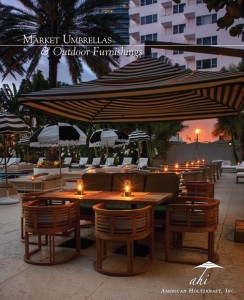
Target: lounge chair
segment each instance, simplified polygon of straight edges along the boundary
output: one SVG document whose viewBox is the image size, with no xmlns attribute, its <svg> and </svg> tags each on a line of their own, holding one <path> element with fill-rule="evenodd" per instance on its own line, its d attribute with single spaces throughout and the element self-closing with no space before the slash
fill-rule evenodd
<svg viewBox="0 0 244 300">
<path fill-rule="evenodd" d="M 222 171 L 235 172 L 236 172 L 236 165 L 231 165 L 231 161 L 227 160 L 226 160 L 222 162 L 221 169 Z"/>
<path fill-rule="evenodd" d="M 118 167 L 122 167 L 128 164 L 131 164 L 132 162 L 132 157 L 124 157 L 122 163 L 123 164 L 118 165 Z"/>
<path fill-rule="evenodd" d="M 11 157 L 11 159 L 10 157 L 7 163 L 7 166 L 12 166 L 10 165 L 18 164 L 20 162 L 20 158 L 15 157 Z"/>
<path fill-rule="evenodd" d="M 139 169 L 144 168 L 148 166 L 148 158 L 139 158 L 138 163 L 138 165 Z"/>
<path fill-rule="evenodd" d="M 38 164 L 43 162 L 45 158 L 43 157 L 39 157 L 38 161 L 37 162 L 37 166 Z"/>
<path fill-rule="evenodd" d="M 69 167 L 71 165 L 72 157 L 65 157 L 64 159 L 63 166 L 65 167 Z"/>
<path fill-rule="evenodd" d="M 113 166 L 114 162 L 114 158 L 112 157 L 107 157 L 104 165 L 101 165 L 101 167 L 104 167 Z"/>
<path fill-rule="evenodd" d="M 88 157 L 80 157 L 79 162 L 80 163 L 71 163 L 71 167 L 74 168 L 82 168 L 83 166 L 83 169 L 86 165 L 88 160 Z"/>
<path fill-rule="evenodd" d="M 97 157 L 99 158 L 93 158 L 92 164 L 86 164 L 86 167 L 92 167 L 90 166 L 99 167 L 101 162 L 101 157 Z"/>
<path fill-rule="evenodd" d="M 244 160 L 242 163 L 236 166 L 236 171 L 239 172 L 244 172 Z"/>
</svg>

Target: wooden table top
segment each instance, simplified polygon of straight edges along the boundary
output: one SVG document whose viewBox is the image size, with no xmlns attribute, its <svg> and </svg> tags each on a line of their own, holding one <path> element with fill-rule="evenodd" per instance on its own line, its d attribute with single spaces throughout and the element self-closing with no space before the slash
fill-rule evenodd
<svg viewBox="0 0 244 300">
<path fill-rule="evenodd" d="M 99 202 L 110 203 L 127 203 L 134 204 L 155 205 L 162 204 L 163 202 L 172 197 L 173 197 L 173 193 L 165 193 L 143 192 L 132 192 L 132 196 L 128 197 L 123 196 L 123 193 L 119 192 L 99 191 L 85 191 L 84 195 L 77 195 L 77 190 L 64 190 L 62 191 L 55 191 L 46 193 L 37 197 L 37 199 L 50 200 L 61 200 L 74 201 L 74 200 L 82 202 L 96 202 L 101 203 Z"/>
</svg>

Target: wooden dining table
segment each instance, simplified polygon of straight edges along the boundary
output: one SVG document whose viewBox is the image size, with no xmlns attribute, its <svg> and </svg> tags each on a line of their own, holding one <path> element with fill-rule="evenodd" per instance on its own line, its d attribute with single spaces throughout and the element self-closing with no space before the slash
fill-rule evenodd
<svg viewBox="0 0 244 300">
<path fill-rule="evenodd" d="M 157 205 L 162 204 L 169 198 L 173 197 L 172 193 L 141 192 L 132 192 L 130 197 L 124 196 L 122 192 L 102 191 L 85 191 L 83 195 L 78 195 L 76 190 L 64 190 L 60 191 L 56 191 L 48 192 L 44 194 L 35 197 L 40 200 L 49 200 L 56 201 L 54 200 L 71 201 L 78 201 L 81 203 L 101 203 L 109 204 L 107 203 L 120 204 L 131 204 L 131 209 L 136 208 L 136 204 L 146 205 L 150 205 L 154 206 Z M 134 248 L 134 256 L 145 256 L 148 252 L 148 246 L 143 244 L 135 243 Z M 127 249 L 124 245 L 114 252 L 116 253 L 125 255 L 127 250 Z M 85 239 L 85 243 L 89 240 Z"/>
<path fill-rule="evenodd" d="M 132 205 L 136 204 L 151 205 L 157 205 L 162 204 L 169 198 L 173 197 L 172 193 L 143 192 L 132 192 L 130 197 L 124 196 L 122 192 L 106 191 L 85 191 L 82 195 L 78 195 L 76 190 L 64 190 L 60 191 L 56 191 L 48 192 L 44 194 L 38 196 L 35 198 L 42 200 L 53 200 L 74 201 L 78 201 L 81 203 L 91 203 L 89 202 L 98 203 L 112 203 L 114 204 L 119 203 L 123 203 L 123 204 L 127 203 Z"/>
</svg>

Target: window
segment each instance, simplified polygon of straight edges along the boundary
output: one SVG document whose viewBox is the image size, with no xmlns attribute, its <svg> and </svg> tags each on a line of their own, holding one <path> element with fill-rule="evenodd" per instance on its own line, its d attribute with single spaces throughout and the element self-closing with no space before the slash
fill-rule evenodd
<svg viewBox="0 0 244 300">
<path fill-rule="evenodd" d="M 152 53 L 151 56 L 153 58 L 158 58 L 158 53 Z"/>
<path fill-rule="evenodd" d="M 141 0 L 141 6 L 148 5 L 152 4 L 157 3 L 157 0 Z"/>
<path fill-rule="evenodd" d="M 209 15 L 200 16 L 196 18 L 196 22 L 197 26 L 209 24 L 218 22 L 217 21 L 217 14 L 211 14 Z"/>
<path fill-rule="evenodd" d="M 157 22 L 157 14 L 153 14 L 155 15 L 150 15 L 141 17 L 141 25 L 155 23 Z"/>
<path fill-rule="evenodd" d="M 183 54 L 183 51 L 173 50 L 173 55 L 176 55 Z"/>
<path fill-rule="evenodd" d="M 186 24 L 181 24 L 173 26 L 173 34 L 177 34 L 185 32 L 184 31 L 184 27 L 185 29 Z"/>
<path fill-rule="evenodd" d="M 214 59 L 210 59 L 198 60 L 196 62 L 196 69 L 203 69 L 216 68 L 217 66 L 217 58 L 212 58 Z"/>
<path fill-rule="evenodd" d="M 202 4 L 203 2 L 203 0 L 196 0 L 196 4 Z"/>
<path fill-rule="evenodd" d="M 185 4 L 181 4 L 177 5 L 173 5 L 173 14 L 182 13 L 184 12 Z"/>
<path fill-rule="evenodd" d="M 217 36 L 212 36 L 210 37 L 198 38 L 197 40 L 197 44 L 200 45 L 217 45 Z"/>
<path fill-rule="evenodd" d="M 141 36 L 141 43 L 144 43 L 146 41 L 157 41 L 157 33 L 153 33 L 155 34 L 150 34 Z"/>
</svg>

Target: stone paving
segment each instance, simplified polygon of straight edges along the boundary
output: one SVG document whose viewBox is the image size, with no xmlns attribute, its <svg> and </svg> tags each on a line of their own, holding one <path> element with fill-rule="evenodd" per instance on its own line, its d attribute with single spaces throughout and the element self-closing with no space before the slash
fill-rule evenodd
<svg viewBox="0 0 244 300">
<path fill-rule="evenodd" d="M 233 243 L 235 220 L 244 220 L 244 180 L 240 179 L 240 183 L 236 185 L 236 175 L 231 173 L 223 173 L 215 186 L 215 197 L 221 201 L 219 226 L 216 235 L 216 247 L 220 257 L 216 264 L 223 268 L 201 269 L 191 265 L 170 263 L 164 262 L 164 236 L 162 232 L 156 232 L 156 247 L 155 260 L 150 270 L 146 273 L 133 277 L 110 277 L 96 272 L 93 268 L 93 262 L 95 258 L 95 244 L 81 252 L 81 256 L 63 265 L 51 266 L 36 266 L 25 263 L 23 259 L 24 251 L 24 245 L 20 240 L 20 218 L 21 204 L 0 205 L 0 300 L 7 300 L 59 300 L 64 299 L 81 300 L 85 299 L 94 300 L 121 300 L 192 299 L 224 299 L 228 300 L 237 299 L 243 299 L 244 291 L 244 243 Z M 204 245 L 206 236 L 185 236 L 189 242 L 197 241 Z M 81 228 L 82 236 L 93 238 L 92 228 Z M 114 262 L 120 269 L 122 256 L 115 256 Z M 187 255 L 180 252 L 178 255 Z"/>
</svg>

